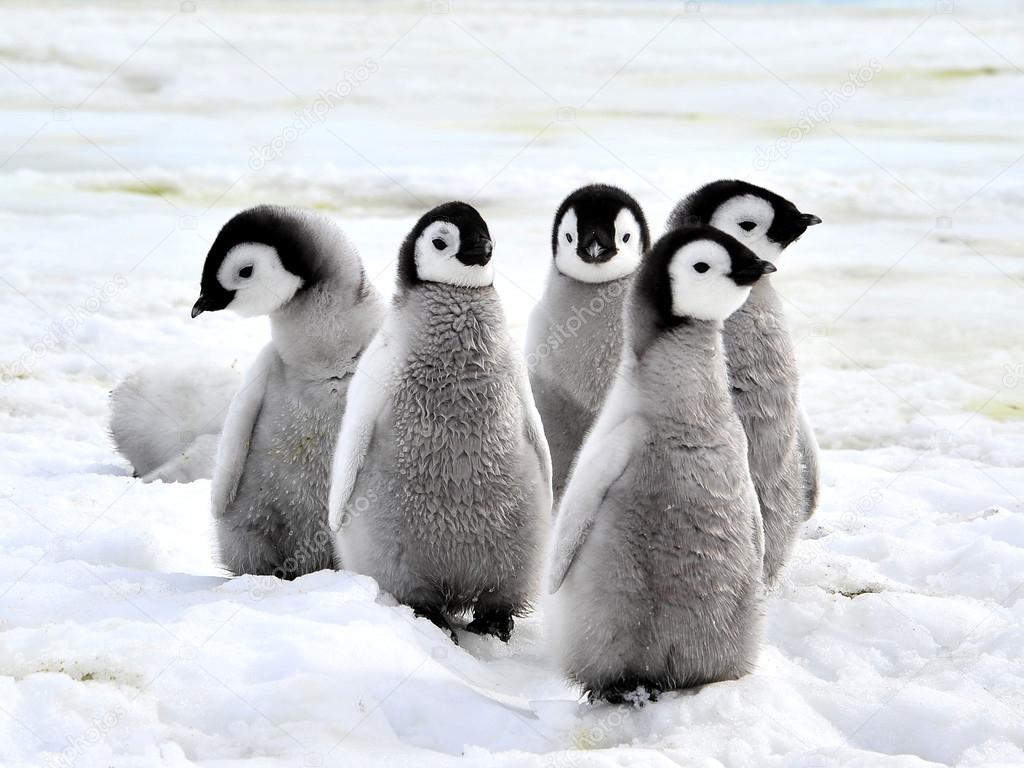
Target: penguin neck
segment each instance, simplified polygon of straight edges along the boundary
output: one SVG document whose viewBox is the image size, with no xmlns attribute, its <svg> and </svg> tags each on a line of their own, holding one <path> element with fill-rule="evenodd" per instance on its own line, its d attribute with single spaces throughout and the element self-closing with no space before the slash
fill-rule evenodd
<svg viewBox="0 0 1024 768">
<path fill-rule="evenodd" d="M 443 357 L 468 351 L 479 352 L 489 348 L 492 341 L 499 338 L 498 332 L 504 325 L 504 314 L 494 286 L 474 287 L 463 287 L 440 283 L 424 282 L 405 292 L 396 300 L 397 307 L 409 325 L 411 336 L 418 339 L 416 345 L 431 349 L 431 355 Z"/>
<path fill-rule="evenodd" d="M 686 425 L 690 434 L 712 433 L 733 414 L 729 390 L 721 322 L 688 318 L 673 328 L 659 331 L 637 359 L 636 368 L 641 387 L 647 393 L 647 399 L 658 411 L 658 415 Z"/>
<path fill-rule="evenodd" d="M 348 274 L 344 278 L 336 272 L 327 274 L 315 284 L 304 288 L 284 306 L 270 315 L 272 342 L 285 364 L 304 378 L 314 380 L 345 378 L 354 372 L 358 358 L 380 326 L 383 316 L 383 307 L 378 295 L 359 265 L 355 281 Z"/>
<path fill-rule="evenodd" d="M 795 362 L 788 330 L 780 299 L 769 278 L 763 278 L 754 285 L 745 304 L 726 320 L 724 326 L 724 340 L 730 374 L 733 379 L 733 385 L 743 390 L 769 386 L 778 374 L 788 375 L 795 372 Z"/>
<path fill-rule="evenodd" d="M 601 304 L 602 308 L 597 310 L 603 316 L 609 310 L 615 310 L 607 315 L 614 322 L 619 322 L 618 314 L 633 277 L 632 273 L 622 277 L 602 283 L 586 283 L 567 276 L 552 265 L 543 300 L 549 314 L 553 316 L 560 313 L 567 317 L 575 311 L 589 308 L 591 304 Z"/>
<path fill-rule="evenodd" d="M 552 349 L 565 349 L 564 353 L 551 355 L 549 364 L 576 399 L 589 407 L 597 409 L 603 401 L 620 359 L 622 344 L 622 307 L 632 279 L 632 274 L 604 283 L 585 283 L 566 276 L 553 267 L 537 311 L 542 315 L 546 332 L 541 341 Z"/>
</svg>

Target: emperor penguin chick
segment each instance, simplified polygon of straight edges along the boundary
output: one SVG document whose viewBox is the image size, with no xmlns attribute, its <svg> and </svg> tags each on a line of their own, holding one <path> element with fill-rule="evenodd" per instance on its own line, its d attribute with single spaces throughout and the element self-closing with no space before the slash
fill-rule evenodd
<svg viewBox="0 0 1024 768">
<path fill-rule="evenodd" d="M 644 259 L 627 301 L 624 347 L 620 368 L 600 414 L 582 448 L 560 506 L 550 569 L 551 606 L 546 611 L 565 672 L 593 698 L 640 701 L 661 691 L 735 678 L 749 672 L 755 661 L 759 639 L 762 580 L 763 534 L 756 495 L 748 468 L 746 437 L 731 403 L 722 340 L 722 322 L 745 301 L 753 284 L 775 268 L 724 233 L 707 228 L 672 231 L 660 239 Z"/>
<path fill-rule="evenodd" d="M 792 549 L 801 523 L 812 515 L 817 504 L 819 483 L 818 446 L 809 422 L 800 405 L 798 371 L 781 301 L 769 278 L 756 283 L 744 305 L 725 322 L 724 338 L 734 403 L 748 439 L 750 468 L 759 497 L 765 530 L 765 577 L 769 586 L 775 585 Z M 722 180 L 704 186 L 682 201 L 669 216 L 668 227 L 710 225 L 731 235 L 751 249 L 758 257 L 775 262 L 783 251 L 811 226 L 821 222 L 817 216 L 800 212 L 793 203 L 768 190 L 740 181 Z"/>
<path fill-rule="evenodd" d="M 472 608 L 474 617 L 467 630 L 509 639 L 514 617 L 527 610 L 535 593 L 542 547 L 550 515 L 550 457 L 521 358 L 508 333 L 499 298 L 493 286 L 492 243 L 487 225 L 474 207 L 453 201 L 424 214 L 404 241 L 399 254 L 398 285 L 391 312 L 357 368 L 334 459 L 330 501 L 330 520 L 345 567 L 375 578 L 381 587 L 453 636 L 448 616 Z"/>
<path fill-rule="evenodd" d="M 208 253 L 202 276 L 201 293 L 191 315 L 228 308 L 244 316 L 270 315 L 271 339 L 247 373 L 228 411 L 218 448 L 212 486 L 212 507 L 221 562 L 232 574 L 273 574 L 287 579 L 336 566 L 327 517 L 330 465 L 350 382 L 359 358 L 382 323 L 384 307 L 365 273 L 356 249 L 330 220 L 311 213 L 274 206 L 259 206 L 236 215 L 223 227 Z"/>
<path fill-rule="evenodd" d="M 650 242 L 645 216 L 636 200 L 619 188 L 595 183 L 572 192 L 556 211 L 552 233 L 552 262 L 544 293 L 531 314 L 528 327 L 527 360 L 531 383 L 552 456 L 554 498 L 559 499 L 578 449 L 599 410 L 617 369 L 622 345 L 622 305 L 631 278 Z"/>
<path fill-rule="evenodd" d="M 111 394 L 110 434 L 118 450 L 132 465 L 135 474 L 145 482 L 191 482 L 212 477 L 217 444 L 230 402 L 240 385 L 241 375 L 236 368 L 222 364 L 217 365 L 198 360 L 149 363 L 133 371 L 115 387 Z"/>
</svg>

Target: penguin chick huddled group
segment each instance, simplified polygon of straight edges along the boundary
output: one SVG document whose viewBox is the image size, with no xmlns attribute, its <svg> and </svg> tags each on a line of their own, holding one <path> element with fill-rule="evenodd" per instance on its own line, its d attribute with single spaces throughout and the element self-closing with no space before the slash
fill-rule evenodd
<svg viewBox="0 0 1024 768">
<path fill-rule="evenodd" d="M 665 691 L 740 677 L 754 666 L 759 639 L 760 609 L 766 588 L 776 585 L 801 523 L 813 513 L 819 493 L 817 443 L 800 403 L 796 364 L 779 298 L 768 278 L 780 253 L 820 219 L 770 191 L 741 181 L 718 181 L 701 188 L 680 202 L 670 215 L 666 234 L 644 255 L 625 302 L 621 359 L 597 418 L 575 457 L 560 504 L 549 564 L 548 625 L 565 674 L 592 698 L 641 703 Z"/>
<path fill-rule="evenodd" d="M 564 673 L 593 699 L 640 703 L 667 691 L 739 677 L 755 667 L 765 590 L 777 584 L 802 522 L 813 514 L 819 494 L 818 444 L 801 405 L 797 367 L 779 297 L 769 281 L 781 252 L 821 220 L 767 189 L 725 179 L 700 188 L 674 207 L 665 233 L 653 245 L 640 204 L 622 189 L 597 183 L 575 190 L 557 207 L 552 228 L 550 269 L 543 296 L 530 315 L 526 357 L 514 345 L 495 285 L 494 239 L 481 213 L 464 202 L 447 202 L 422 215 L 400 244 L 394 298 L 387 308 L 368 279 L 355 247 L 329 218 L 268 204 L 241 212 L 224 225 L 208 252 L 192 317 L 221 309 L 270 317 L 271 339 L 241 381 L 210 374 L 207 394 L 188 395 L 194 382 L 159 371 L 130 378 L 114 392 L 114 439 L 144 479 L 186 480 L 212 473 L 211 507 L 221 564 L 233 574 L 272 574 L 286 579 L 339 566 L 372 577 L 388 593 L 458 641 L 457 629 L 509 641 L 517 619 L 545 594 L 545 619 Z M 170 420 L 147 443 L 144 426 L 160 398 L 200 413 L 204 428 L 176 432 Z"/>
</svg>

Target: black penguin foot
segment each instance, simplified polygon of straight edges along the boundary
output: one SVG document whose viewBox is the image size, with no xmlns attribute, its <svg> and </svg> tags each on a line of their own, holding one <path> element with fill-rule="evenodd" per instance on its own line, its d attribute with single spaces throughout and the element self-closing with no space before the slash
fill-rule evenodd
<svg viewBox="0 0 1024 768">
<path fill-rule="evenodd" d="M 466 631 L 481 635 L 492 635 L 507 643 L 514 627 L 514 621 L 511 609 L 499 609 L 495 610 L 475 610 L 473 619 L 466 627 Z"/>
<path fill-rule="evenodd" d="M 588 700 L 592 702 L 602 699 L 612 704 L 629 704 L 638 708 L 649 702 L 656 702 L 661 692 L 659 689 L 643 684 L 638 685 L 634 683 L 624 683 L 597 690 L 588 691 Z"/>
<path fill-rule="evenodd" d="M 459 642 L 456 633 L 441 610 L 433 607 L 430 608 L 413 606 L 415 616 L 425 618 L 429 620 L 436 626 L 448 634 L 454 644 L 458 646 Z"/>
</svg>

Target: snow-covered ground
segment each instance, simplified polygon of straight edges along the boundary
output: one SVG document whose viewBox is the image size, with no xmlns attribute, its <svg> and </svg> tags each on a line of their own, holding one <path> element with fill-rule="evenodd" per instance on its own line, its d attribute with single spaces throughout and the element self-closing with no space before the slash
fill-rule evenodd
<svg viewBox="0 0 1024 768">
<path fill-rule="evenodd" d="M 1017 4 L 932 0 L 899 4 L 629 4 L 624 12 L 602 3 L 223 4 L 189 0 L 156 4 L 5 3 L 0 29 L 0 521 L 0 765 L 190 765 L 757 766 L 1024 764 L 1024 285 L 1021 68 L 1024 19 Z M 579 704 L 552 664 L 539 616 L 522 620 L 510 644 L 465 635 L 460 648 L 353 573 L 319 573 L 288 584 L 264 577 L 226 580 L 211 556 L 207 483 L 142 485 L 117 456 L 106 433 L 108 391 L 143 361 L 205 359 L 244 366 L 268 337 L 265 322 L 218 314 L 189 319 L 205 251 L 220 225 L 240 208 L 263 200 L 319 208 L 335 216 L 359 245 L 376 282 L 390 294 L 396 246 L 419 213 L 443 198 L 476 202 L 495 234 L 499 287 L 519 335 L 548 269 L 548 223 L 561 197 L 579 182 L 605 179 L 634 191 L 658 229 L 674 200 L 705 180 L 738 176 L 775 188 L 824 220 L 788 252 L 776 281 L 786 298 L 804 376 L 804 399 L 823 445 L 825 489 L 819 514 L 806 526 L 783 586 L 770 598 L 759 670 L 745 679 L 669 696 L 640 710 Z"/>
</svg>

